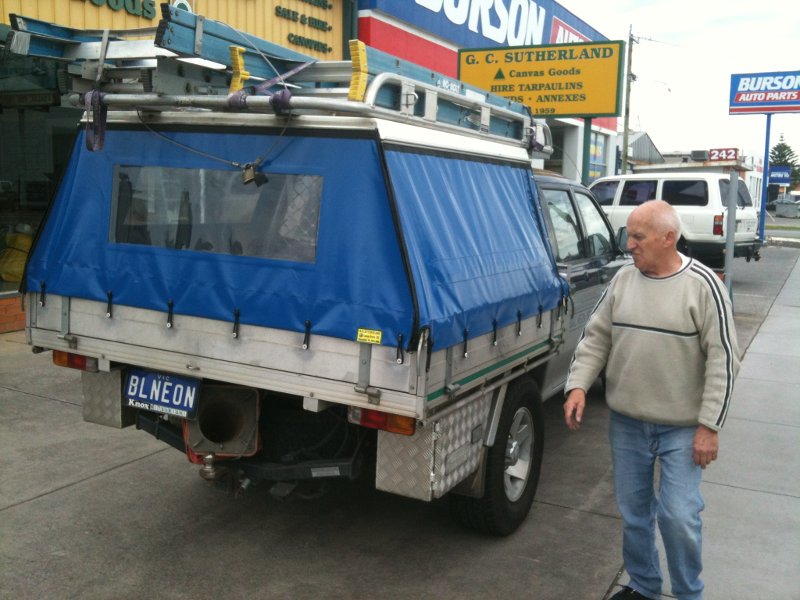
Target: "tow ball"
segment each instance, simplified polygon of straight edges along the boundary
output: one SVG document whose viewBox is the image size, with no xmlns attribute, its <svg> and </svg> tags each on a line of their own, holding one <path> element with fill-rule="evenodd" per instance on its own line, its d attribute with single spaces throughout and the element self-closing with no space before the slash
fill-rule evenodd
<svg viewBox="0 0 800 600">
<path fill-rule="evenodd" d="M 221 467 L 216 464 L 216 457 L 214 453 L 209 453 L 203 456 L 203 465 L 199 470 L 200 477 L 209 482 L 213 483 L 218 487 L 226 489 L 232 495 L 238 498 L 249 488 L 252 482 L 250 478 L 246 477 L 241 477 L 236 473 L 226 467 Z"/>
<path fill-rule="evenodd" d="M 208 453 L 203 458 L 203 465 L 199 471 L 199 475 L 204 479 L 212 482 L 217 480 L 223 475 L 223 470 L 216 467 L 215 462 L 215 455 L 212 453 Z"/>
</svg>

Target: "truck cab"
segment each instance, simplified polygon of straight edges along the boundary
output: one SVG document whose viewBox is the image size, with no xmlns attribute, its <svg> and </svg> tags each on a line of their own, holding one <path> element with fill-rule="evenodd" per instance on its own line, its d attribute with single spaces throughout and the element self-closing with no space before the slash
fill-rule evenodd
<svg viewBox="0 0 800 600">
<path fill-rule="evenodd" d="M 617 233 L 613 230 L 607 217 L 590 190 L 581 184 L 551 173 L 537 172 L 536 178 L 541 198 L 546 210 L 550 244 L 560 272 L 570 287 L 570 320 L 565 336 L 565 343 L 547 366 L 547 375 L 542 384 L 543 397 L 549 397 L 562 392 L 572 355 L 582 333 L 583 328 L 606 286 L 621 267 L 629 261 L 617 241 Z"/>
</svg>

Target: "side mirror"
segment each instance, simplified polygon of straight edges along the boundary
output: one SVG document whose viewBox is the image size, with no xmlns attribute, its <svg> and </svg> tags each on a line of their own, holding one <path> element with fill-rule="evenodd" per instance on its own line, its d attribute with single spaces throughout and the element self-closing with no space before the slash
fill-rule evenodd
<svg viewBox="0 0 800 600">
<path fill-rule="evenodd" d="M 628 253 L 627 247 L 628 235 L 626 227 L 620 227 L 617 232 L 616 236 L 616 240 L 619 250 L 624 254 Z"/>
</svg>

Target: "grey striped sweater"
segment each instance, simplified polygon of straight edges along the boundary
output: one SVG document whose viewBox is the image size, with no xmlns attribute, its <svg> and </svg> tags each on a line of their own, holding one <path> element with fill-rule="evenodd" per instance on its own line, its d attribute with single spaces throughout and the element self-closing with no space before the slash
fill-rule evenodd
<svg viewBox="0 0 800 600">
<path fill-rule="evenodd" d="M 606 396 L 609 408 L 625 415 L 648 422 L 686 426 L 701 423 L 714 430 L 722 429 L 729 408 L 734 382 L 740 363 L 732 312 L 727 292 L 713 271 L 695 260 L 683 258 L 685 263 L 677 273 L 663 278 L 648 277 L 630 264 L 619 271 L 597 304 L 576 350 L 565 389 L 588 389 L 602 370 L 606 368 Z"/>
</svg>

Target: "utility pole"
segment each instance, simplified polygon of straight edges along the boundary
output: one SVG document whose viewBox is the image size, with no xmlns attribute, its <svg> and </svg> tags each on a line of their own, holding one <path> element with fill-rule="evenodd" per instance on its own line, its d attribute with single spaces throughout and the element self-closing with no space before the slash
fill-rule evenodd
<svg viewBox="0 0 800 600">
<path fill-rule="evenodd" d="M 638 39 L 633 36 L 632 31 L 632 25 L 630 25 L 626 60 L 626 80 L 625 99 L 624 118 L 623 125 L 624 129 L 623 134 L 623 142 L 621 156 L 621 168 L 622 174 L 627 173 L 628 167 L 629 124 L 630 116 L 630 101 L 631 87 L 635 77 L 631 71 L 632 61 L 632 48 L 634 43 L 638 43 Z"/>
</svg>

